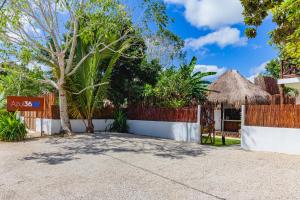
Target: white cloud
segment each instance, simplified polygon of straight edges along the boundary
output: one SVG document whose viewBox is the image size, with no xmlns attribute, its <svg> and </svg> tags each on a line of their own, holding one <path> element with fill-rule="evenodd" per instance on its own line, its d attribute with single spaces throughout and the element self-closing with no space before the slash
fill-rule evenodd
<svg viewBox="0 0 300 200">
<path fill-rule="evenodd" d="M 247 79 L 254 83 L 254 79 L 262 73 L 266 71 L 265 66 L 266 68 L 266 66 L 269 61 L 267 61 L 265 62 L 260 65 L 256 67 L 251 68 L 250 70 L 251 76 L 250 75 Z"/>
<path fill-rule="evenodd" d="M 226 70 L 226 68 L 224 67 L 219 67 L 215 65 L 196 65 L 194 71 L 195 72 L 216 72 L 216 75 L 214 75 L 207 78 L 212 79 L 213 79 L 218 77 L 223 74 Z"/>
<path fill-rule="evenodd" d="M 243 21 L 242 11 L 243 9 L 240 0 L 163 0 L 167 3 L 171 3 L 181 5 L 183 5 L 185 9 L 184 13 L 186 20 L 194 26 L 200 28 L 207 27 L 211 29 L 217 29 L 222 27 L 239 23 Z"/>
<path fill-rule="evenodd" d="M 192 38 L 186 39 L 185 43 L 186 47 L 191 48 L 195 50 L 199 49 L 207 45 L 216 44 L 220 47 L 223 48 L 226 46 L 231 45 L 238 46 L 242 46 L 247 44 L 247 40 L 245 37 L 241 37 L 240 34 L 241 34 L 239 29 L 234 28 L 226 27 L 216 31 L 208 34 L 199 38 Z"/>
</svg>

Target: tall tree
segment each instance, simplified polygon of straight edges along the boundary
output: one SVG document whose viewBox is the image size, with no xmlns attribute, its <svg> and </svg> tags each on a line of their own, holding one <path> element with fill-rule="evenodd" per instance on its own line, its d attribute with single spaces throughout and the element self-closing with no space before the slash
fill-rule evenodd
<svg viewBox="0 0 300 200">
<path fill-rule="evenodd" d="M 85 61 L 75 74 L 67 79 L 68 100 L 69 100 L 70 110 L 74 118 L 87 119 L 86 132 L 93 133 L 94 131 L 93 119 L 96 109 L 100 109 L 103 108 L 104 100 L 107 99 L 107 92 L 110 86 L 110 81 L 111 75 L 116 63 L 124 51 L 129 48 L 132 42 L 130 39 L 117 43 L 110 47 L 119 51 L 115 52 L 108 50 L 101 53 L 97 52 L 92 56 L 85 60 Z M 89 46 L 93 44 L 93 42 L 84 43 L 83 41 L 79 40 L 78 46 L 76 54 L 76 60 L 80 62 L 81 58 L 85 56 L 88 52 Z M 106 39 L 108 43 L 115 40 L 114 39 L 119 36 L 113 35 L 109 35 Z"/>
<path fill-rule="evenodd" d="M 70 77 L 76 73 L 76 72 L 89 57 L 94 55 L 96 52 L 100 53 L 108 49 L 115 52 L 119 50 L 113 50 L 111 46 L 121 41 L 136 37 L 124 31 L 121 36 L 110 43 L 105 43 L 104 37 L 107 33 L 115 30 L 117 26 L 122 26 L 122 22 L 129 18 L 125 11 L 124 6 L 117 0 L 74 0 L 70 1 L 64 0 L 8 0 L 0 13 L 1 22 L 0 25 L 0 36 L 1 46 L 0 54 L 3 58 L 15 60 L 24 57 L 41 62 L 52 68 L 54 80 L 50 79 L 45 75 L 41 81 L 54 87 L 59 92 L 59 103 L 61 124 L 65 133 L 71 134 L 71 126 L 68 113 L 68 105 L 65 88 L 66 78 Z M 161 31 L 166 27 L 168 19 L 163 7 L 156 6 L 161 4 L 154 0 L 142 0 L 147 6 L 147 12 L 152 13 L 153 18 Z M 78 46 L 78 39 L 81 35 L 84 41 L 94 37 L 98 38 L 90 48 L 88 52 L 80 61 L 75 63 L 76 50 Z M 86 26 L 79 29 L 79 21 L 87 18 L 92 23 L 87 23 Z M 105 16 L 105 20 L 101 21 L 94 19 L 95 14 Z M 118 19 L 121 23 L 115 23 Z"/>
<path fill-rule="evenodd" d="M 257 27 L 261 25 L 263 21 L 269 14 L 271 11 L 273 21 L 278 25 L 274 30 L 270 32 L 271 39 L 271 43 L 276 45 L 280 49 L 283 59 L 293 59 L 294 62 L 300 63 L 300 43 L 299 39 L 300 35 L 300 0 L 254 0 L 240 0 L 244 8 L 243 14 L 245 23 L 250 27 L 246 29 L 246 35 L 250 38 L 256 37 L 257 33 Z"/>
<path fill-rule="evenodd" d="M 115 106 L 119 107 L 119 106 L 127 104 L 133 104 L 138 102 L 142 99 L 143 91 L 145 84 L 155 85 L 158 79 L 160 71 L 162 70 L 162 66 L 159 64 L 158 60 L 154 60 L 149 63 L 146 59 L 140 60 L 142 59 L 137 59 L 132 62 L 127 59 L 120 59 L 116 64 L 113 70 L 111 80 L 111 86 L 109 90 L 109 100 L 111 100 Z"/>
</svg>

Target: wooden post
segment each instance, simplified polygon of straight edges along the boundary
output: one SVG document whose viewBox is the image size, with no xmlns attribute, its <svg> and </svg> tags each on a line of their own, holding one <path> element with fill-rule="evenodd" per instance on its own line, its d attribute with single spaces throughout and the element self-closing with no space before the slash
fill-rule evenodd
<svg viewBox="0 0 300 200">
<path fill-rule="evenodd" d="M 241 112 L 241 128 L 245 125 L 246 113 L 246 105 L 242 105 Z"/>
<path fill-rule="evenodd" d="M 223 107 L 223 103 L 221 103 L 221 132 L 223 132 L 224 126 L 223 121 L 224 123 L 223 117 L 224 119 L 223 112 L 224 114 Z"/>
<path fill-rule="evenodd" d="M 284 105 L 285 103 L 285 98 L 284 89 L 284 85 L 280 85 L 280 105 Z"/>
<path fill-rule="evenodd" d="M 222 145 L 226 145 L 226 142 L 224 130 L 224 115 L 225 115 L 223 103 L 221 103 L 221 117 L 222 121 L 221 119 L 221 125 L 222 139 Z"/>
<path fill-rule="evenodd" d="M 281 60 L 280 65 L 280 70 L 281 68 L 280 74 L 280 78 L 283 79 L 284 75 L 284 62 L 285 61 Z"/>
<path fill-rule="evenodd" d="M 279 87 L 280 91 L 280 105 L 283 105 L 285 103 L 284 100 L 284 95 L 285 97 L 284 92 L 284 85 L 280 85 L 280 89 Z M 282 59 L 280 63 L 281 71 L 281 75 L 280 75 L 283 80 L 284 76 L 284 72 L 285 74 L 284 69 L 285 71 L 284 66 L 284 62 Z"/>
</svg>

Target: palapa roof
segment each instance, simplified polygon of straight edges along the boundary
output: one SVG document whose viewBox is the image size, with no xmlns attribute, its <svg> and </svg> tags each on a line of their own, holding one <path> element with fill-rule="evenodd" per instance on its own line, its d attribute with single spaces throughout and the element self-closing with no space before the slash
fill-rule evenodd
<svg viewBox="0 0 300 200">
<path fill-rule="evenodd" d="M 211 91 L 208 94 L 208 101 L 215 103 L 226 103 L 232 105 L 237 108 L 246 103 L 246 97 L 248 104 L 264 104 L 269 103 L 271 96 L 269 93 L 263 90 L 258 86 L 252 83 L 240 74 L 235 70 L 229 70 L 222 75 L 214 82 L 207 88 Z"/>
</svg>

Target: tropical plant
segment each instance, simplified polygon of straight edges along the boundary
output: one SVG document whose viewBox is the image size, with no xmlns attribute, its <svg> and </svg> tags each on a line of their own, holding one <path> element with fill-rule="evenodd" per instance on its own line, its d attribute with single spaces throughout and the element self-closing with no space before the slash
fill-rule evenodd
<svg viewBox="0 0 300 200">
<path fill-rule="evenodd" d="M 70 109 L 72 116 L 76 118 L 87 119 L 86 131 L 89 133 L 94 133 L 94 126 L 92 120 L 94 116 L 95 110 L 103 108 L 104 104 L 104 100 L 107 99 L 107 92 L 110 85 L 110 80 L 113 68 L 114 68 L 116 63 L 125 50 L 130 47 L 132 40 L 128 38 L 127 40 L 118 42 L 110 46 L 110 50 L 103 51 L 101 52 L 99 51 L 90 56 L 86 59 L 82 65 L 73 76 L 68 78 L 67 81 L 68 98 Z M 76 61 L 80 62 L 88 53 L 89 48 L 93 45 L 93 41 L 88 41 L 86 44 L 83 40 L 78 41 L 78 46 L 76 54 Z M 106 39 L 109 44 L 119 36 L 115 34 L 110 34 Z"/>
<path fill-rule="evenodd" d="M 267 63 L 265 68 L 266 70 L 266 75 L 270 76 L 276 79 L 279 79 L 280 77 L 281 68 L 280 65 L 280 60 L 278 59 L 273 59 Z"/>
<path fill-rule="evenodd" d="M 16 113 L 12 114 L 13 113 L 9 113 L 3 114 L 3 112 L 1 116 L 0 114 L 0 140 L 12 142 L 13 141 L 21 141 L 25 139 L 27 133 L 25 125 L 21 121 L 21 120 L 17 118 Z"/>
<path fill-rule="evenodd" d="M 126 133 L 128 132 L 127 117 L 125 112 L 121 110 L 117 110 L 114 115 L 114 121 L 111 125 L 109 129 L 110 131 L 115 132 Z"/>
<path fill-rule="evenodd" d="M 262 1 L 254 0 L 240 0 L 244 8 L 243 14 L 245 23 L 250 27 L 246 29 L 246 35 L 250 38 L 256 37 L 257 33 L 257 27 L 261 25 L 263 21 L 269 14 L 271 11 L 273 21 L 277 24 L 276 28 L 270 32 L 271 39 L 271 43 L 276 45 L 279 49 L 283 59 L 291 59 L 299 64 L 300 64 L 300 43 L 299 39 L 300 35 L 300 0 L 278 0 L 274 1 L 268 0 Z"/>
<path fill-rule="evenodd" d="M 143 97 L 143 92 L 145 84 L 148 84 L 153 86 L 157 83 L 159 75 L 163 67 L 160 65 L 158 60 L 153 60 L 149 63 L 145 58 L 139 59 L 129 59 L 121 58 L 116 64 L 113 70 L 111 80 L 111 86 L 109 90 L 109 94 L 108 99 L 113 102 L 116 107 L 121 107 L 122 105 L 126 106 L 126 104 L 134 104 L 141 101 Z M 130 53 L 131 49 L 128 50 L 128 53 Z"/>
<path fill-rule="evenodd" d="M 43 72 L 39 67 L 34 67 L 30 69 L 24 66 L 18 65 L 13 63 L 7 64 L 3 63 L 0 66 L 5 73 L 0 73 L 0 108 L 5 105 L 5 100 L 7 96 L 38 96 L 51 91 L 53 89 L 49 86 L 41 83 L 37 80 L 43 78 Z"/>
<path fill-rule="evenodd" d="M 167 69 L 161 73 L 158 81 L 156 86 L 146 85 L 144 89 L 144 102 L 148 104 L 164 107 L 172 107 L 176 108 L 181 107 L 188 106 L 192 104 L 197 104 L 203 102 L 206 98 L 207 87 L 210 82 L 203 79 L 209 76 L 217 74 L 214 72 L 195 72 L 195 68 L 197 60 L 194 56 L 190 64 L 183 64 L 177 71 L 175 68 L 171 68 Z"/>
<path fill-rule="evenodd" d="M 70 1 L 66 0 L 37 0 L 33 1 L 25 0 L 8 0 L 2 8 L 0 14 L 1 23 L 0 24 L 0 57 L 7 60 L 21 59 L 26 60 L 28 64 L 31 61 L 41 62 L 49 67 L 51 66 L 54 79 L 44 76 L 40 81 L 50 85 L 58 91 L 61 126 L 65 133 L 72 134 L 65 88 L 66 79 L 76 73 L 87 58 L 95 53 L 102 52 L 110 48 L 111 45 L 129 38 L 134 39 L 135 35 L 129 35 L 128 32 L 124 32 L 116 39 L 110 43 L 106 43 L 106 35 L 112 31 L 116 30 L 120 30 L 118 27 L 126 26 L 130 16 L 127 12 L 124 5 L 118 0 L 74 0 Z M 140 17 L 142 24 L 151 24 L 151 28 L 145 29 L 137 22 L 135 27 L 140 27 L 140 31 L 147 30 L 149 33 L 152 30 L 164 32 L 170 20 L 166 13 L 166 7 L 162 1 L 152 0 L 140 0 L 134 4 L 128 3 L 127 6 L 133 8 L 139 3 L 143 4 L 144 17 Z M 84 40 L 91 38 L 97 38 L 92 48 L 90 48 L 88 54 L 75 64 L 75 57 L 80 36 Z M 89 21 L 85 25 L 80 27 L 80 23 L 85 20 Z M 105 17 L 101 20 L 96 16 L 103 16 Z M 115 23 L 117 19 L 121 23 Z M 125 20 L 126 24 L 122 24 Z"/>
<path fill-rule="evenodd" d="M 266 69 L 266 73 L 264 75 L 272 77 L 276 79 L 278 79 L 280 78 L 280 74 L 281 70 L 280 63 L 279 59 L 273 59 L 269 62 L 268 62 L 265 68 Z M 284 93 L 290 96 L 294 97 L 299 95 L 299 91 L 296 89 L 284 86 Z"/>
</svg>

